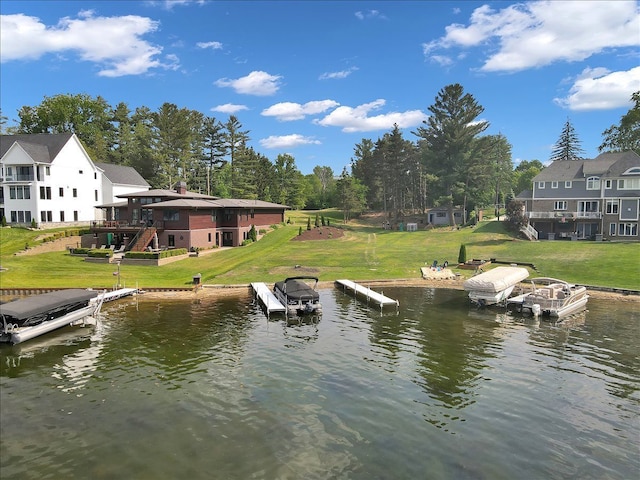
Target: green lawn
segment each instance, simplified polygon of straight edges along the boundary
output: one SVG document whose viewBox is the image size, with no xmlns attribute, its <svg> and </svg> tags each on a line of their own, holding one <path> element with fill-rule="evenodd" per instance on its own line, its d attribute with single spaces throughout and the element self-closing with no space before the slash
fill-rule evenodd
<svg viewBox="0 0 640 480">
<path fill-rule="evenodd" d="M 345 237 L 319 241 L 292 242 L 301 225 L 305 230 L 308 216 L 314 223 L 315 213 L 292 212 L 287 216 L 293 221 L 272 231 L 255 243 L 244 247 L 222 250 L 158 267 L 122 265 L 121 281 L 131 287 L 185 287 L 191 285 L 193 276 L 200 272 L 204 284 L 247 284 L 254 281 L 271 283 L 297 273 L 314 274 L 324 281 L 346 278 L 358 281 L 380 279 L 411 279 L 420 277 L 419 268 L 436 260 L 441 263 L 447 259 L 454 270 L 464 276 L 472 275 L 472 271 L 455 268 L 461 243 L 466 244 L 467 258 L 495 259 L 517 263 L 533 263 L 537 268 L 535 275 L 555 277 L 587 285 L 639 290 L 640 286 L 640 247 L 639 243 L 548 241 L 532 242 L 516 239 L 505 230 L 501 222 L 487 221 L 474 228 L 455 230 L 448 228 L 414 232 L 385 231 L 375 226 L 354 222 L 346 226 L 341 225 L 341 214 L 337 211 L 324 211 L 325 218 L 330 218 L 331 226 L 343 226 Z M 0 232 L 0 263 L 4 269 L 0 274 L 0 288 L 92 287 L 97 288 L 112 287 L 116 282 L 114 274 L 116 265 L 89 263 L 63 252 L 26 256 L 14 256 L 27 243 L 34 246 L 36 237 L 43 233 L 22 229 L 2 228 Z"/>
</svg>

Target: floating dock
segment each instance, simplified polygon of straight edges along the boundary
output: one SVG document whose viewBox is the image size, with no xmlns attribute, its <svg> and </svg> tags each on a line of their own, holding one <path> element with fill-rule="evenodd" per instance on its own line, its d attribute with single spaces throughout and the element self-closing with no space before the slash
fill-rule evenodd
<svg viewBox="0 0 640 480">
<path fill-rule="evenodd" d="M 268 288 L 266 284 L 262 282 L 254 282 L 250 284 L 254 291 L 256 296 L 260 301 L 266 310 L 268 315 L 272 312 L 279 312 L 286 313 L 286 308 L 275 296 L 272 291 Z"/>
<path fill-rule="evenodd" d="M 98 298 L 104 302 L 108 302 L 116 300 L 122 298 L 135 295 L 138 293 L 138 290 L 133 288 L 123 288 L 119 289 L 110 291 L 106 291 L 100 294 Z"/>
<path fill-rule="evenodd" d="M 394 305 L 397 309 L 399 306 L 399 302 L 380 293 L 374 291 L 369 288 L 352 281 L 351 280 L 341 279 L 334 282 L 345 290 L 352 291 L 356 297 L 359 295 L 367 299 L 367 303 L 372 302 L 380 306 L 381 310 L 385 306 Z"/>
</svg>

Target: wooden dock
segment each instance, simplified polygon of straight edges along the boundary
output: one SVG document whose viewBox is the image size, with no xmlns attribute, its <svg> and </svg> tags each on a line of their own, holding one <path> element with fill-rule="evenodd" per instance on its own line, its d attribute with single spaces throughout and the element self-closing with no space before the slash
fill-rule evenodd
<svg viewBox="0 0 640 480">
<path fill-rule="evenodd" d="M 250 284 L 254 291 L 256 296 L 260 301 L 266 310 L 267 314 L 274 312 L 279 312 L 286 313 L 286 308 L 275 296 L 265 283 L 261 282 L 254 282 Z"/>
<path fill-rule="evenodd" d="M 399 302 L 380 293 L 374 291 L 369 288 L 352 281 L 351 280 L 341 279 L 334 282 L 344 290 L 353 292 L 356 297 L 360 296 L 365 298 L 368 304 L 372 302 L 380 306 L 381 310 L 385 306 L 394 305 L 397 309 L 399 306 Z"/>
</svg>

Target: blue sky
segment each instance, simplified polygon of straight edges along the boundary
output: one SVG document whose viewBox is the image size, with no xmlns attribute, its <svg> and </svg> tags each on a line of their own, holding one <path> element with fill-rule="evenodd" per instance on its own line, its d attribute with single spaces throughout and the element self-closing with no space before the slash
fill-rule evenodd
<svg viewBox="0 0 640 480">
<path fill-rule="evenodd" d="M 337 175 L 350 163 L 356 145 L 366 138 L 375 141 L 398 124 L 406 140 L 417 140 L 411 132 L 421 125 L 441 88 L 459 82 L 485 109 L 480 119 L 491 123 L 486 134 L 504 134 L 511 144 L 514 162 L 537 159 L 546 162 L 567 118 L 574 126 L 587 157 L 595 157 L 604 131 L 629 110 L 631 93 L 640 90 L 640 5 L 634 1 L 534 1 L 530 2 L 420 1 L 203 1 L 197 0 L 147 1 L 1 1 L 2 22 L 0 26 L 0 105 L 11 126 L 21 105 L 37 106 L 47 95 L 84 93 L 105 98 L 111 105 L 126 102 L 132 110 L 143 105 L 155 110 L 164 102 L 199 111 L 226 123 L 230 114 L 236 115 L 251 138 L 250 145 L 273 161 L 281 152 L 293 155 L 300 170 L 308 175 L 316 165 L 330 166 Z"/>
</svg>

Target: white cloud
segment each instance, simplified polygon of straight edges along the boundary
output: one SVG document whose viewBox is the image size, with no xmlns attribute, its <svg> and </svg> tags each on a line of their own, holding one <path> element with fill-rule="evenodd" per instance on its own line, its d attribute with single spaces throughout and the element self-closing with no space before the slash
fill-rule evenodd
<svg viewBox="0 0 640 480">
<path fill-rule="evenodd" d="M 631 105 L 631 94 L 640 89 L 640 66 L 627 71 L 610 72 L 603 68 L 591 69 L 587 68 L 581 73 L 572 86 L 567 97 L 554 99 L 555 103 L 570 110 L 579 111 L 613 109 Z"/>
<path fill-rule="evenodd" d="M 377 10 L 368 10 L 366 11 L 359 11 L 355 12 L 355 16 L 360 20 L 371 19 L 379 18 L 380 19 L 387 19 L 387 17 Z"/>
<path fill-rule="evenodd" d="M 277 136 L 270 136 L 259 141 L 260 145 L 265 148 L 272 149 L 294 148 L 302 145 L 317 144 L 321 144 L 321 142 L 310 137 L 306 137 L 299 134 L 289 134 L 291 135 Z"/>
<path fill-rule="evenodd" d="M 21 14 L 5 15 L 0 16 L 0 46 L 2 62 L 37 59 L 48 53 L 60 54 L 72 51 L 78 52 L 81 59 L 100 65 L 99 75 L 110 77 L 141 74 L 158 67 L 174 69 L 178 58 L 172 57 L 167 65 L 157 59 L 163 49 L 140 38 L 158 29 L 158 22 L 145 17 L 131 15 L 118 17 L 93 17 L 93 12 L 85 10 L 80 13 L 82 18 L 76 19 L 65 17 L 55 26 L 46 26 L 38 18 Z"/>
<path fill-rule="evenodd" d="M 219 105 L 211 108 L 210 110 L 216 112 L 228 114 L 234 114 L 240 111 L 249 110 L 248 106 L 242 105 L 234 104 L 226 103 L 228 104 Z"/>
<path fill-rule="evenodd" d="M 271 75 L 262 71 L 253 71 L 247 76 L 236 79 L 230 79 L 224 78 L 217 80 L 214 84 L 219 87 L 232 87 L 237 93 L 260 96 L 267 96 L 275 94 L 279 88 L 279 80 L 283 77 L 275 75 Z"/>
<path fill-rule="evenodd" d="M 526 3 L 517 3 L 497 11 L 486 5 L 477 8 L 472 14 L 468 25 L 453 24 L 446 27 L 446 34 L 442 38 L 423 44 L 423 51 L 426 56 L 443 49 L 457 47 L 466 48 L 482 46 L 491 51 L 481 70 L 486 71 L 516 71 L 544 66 L 560 61 L 580 61 L 609 48 L 640 46 L 640 14 L 635 1 L 565 1 L 543 0 Z"/>
<path fill-rule="evenodd" d="M 145 2 L 152 6 L 160 5 L 163 8 L 170 11 L 176 6 L 187 6 L 194 3 L 200 5 L 204 5 L 206 2 L 206 0 L 161 0 L 163 1 L 155 0 L 150 0 Z"/>
<path fill-rule="evenodd" d="M 333 79 L 342 79 L 348 77 L 352 73 L 358 70 L 358 68 L 356 67 L 352 67 L 346 70 L 335 72 L 327 72 L 322 74 L 319 78 L 320 80 Z"/>
<path fill-rule="evenodd" d="M 211 41 L 209 42 L 198 42 L 196 43 L 197 47 L 204 49 L 205 49 L 209 48 L 214 50 L 221 49 L 223 48 L 223 44 L 219 42 L 215 41 Z"/>
<path fill-rule="evenodd" d="M 394 112 L 373 116 L 369 116 L 370 112 L 384 106 L 387 102 L 381 98 L 372 102 L 355 107 L 340 106 L 321 120 L 314 121 L 314 123 L 324 126 L 328 126 L 341 127 L 343 132 L 349 133 L 392 129 L 395 123 L 401 128 L 414 127 L 421 124 L 428 116 L 419 110 L 414 110 L 403 112 Z"/>
<path fill-rule="evenodd" d="M 313 101 L 301 104 L 290 102 L 284 102 L 275 104 L 262 111 L 261 115 L 276 117 L 277 120 L 282 121 L 287 121 L 300 120 L 309 115 L 315 115 L 326 111 L 339 105 L 339 103 L 332 100 L 322 100 L 320 101 Z"/>
</svg>

